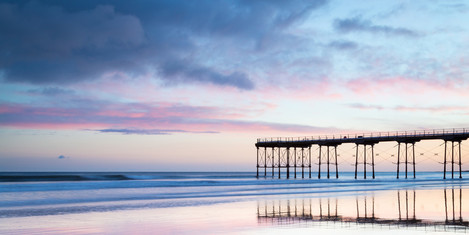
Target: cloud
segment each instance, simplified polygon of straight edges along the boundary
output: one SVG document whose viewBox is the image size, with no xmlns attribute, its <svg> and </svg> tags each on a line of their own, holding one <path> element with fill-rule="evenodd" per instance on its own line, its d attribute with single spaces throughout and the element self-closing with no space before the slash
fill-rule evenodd
<svg viewBox="0 0 469 235">
<path fill-rule="evenodd" d="M 61 155 L 57 157 L 59 158 L 57 159 L 63 159 L 70 158 L 70 157 L 62 155 Z"/>
<path fill-rule="evenodd" d="M 465 111 L 469 110 L 469 107 L 463 106 L 440 105 L 432 106 L 409 106 L 401 105 L 386 107 L 387 106 L 369 104 L 353 103 L 345 105 L 351 108 L 363 110 L 391 110 L 395 111 L 418 112 L 430 112 L 434 113 L 438 112 L 461 111 Z"/>
<path fill-rule="evenodd" d="M 399 91 L 401 94 L 422 96 L 424 94 L 432 94 L 433 96 L 437 95 L 445 97 L 453 97 L 457 96 L 466 97 L 468 96 L 467 89 L 469 84 L 462 79 L 455 79 L 449 78 L 441 80 L 442 79 L 433 78 L 421 79 L 405 77 L 393 77 L 379 78 L 375 79 L 362 77 L 362 78 L 353 79 L 346 82 L 345 87 L 347 88 L 356 94 L 372 95 L 381 94 L 393 94 L 394 91 Z M 418 88 L 419 93 L 415 93 L 417 88 Z"/>
<path fill-rule="evenodd" d="M 347 50 L 356 49 L 358 46 L 358 44 L 354 42 L 345 40 L 337 40 L 329 43 L 328 46 L 336 49 L 343 50 Z"/>
<path fill-rule="evenodd" d="M 89 130 L 91 131 L 95 131 L 103 133 L 117 133 L 129 135 L 129 134 L 146 135 L 166 135 L 176 133 L 203 133 L 207 134 L 208 133 L 213 134 L 218 133 L 220 132 L 210 131 L 192 131 L 178 130 L 158 129 L 101 129 L 99 130 Z"/>
<path fill-rule="evenodd" d="M 352 104 L 347 104 L 345 105 L 351 108 L 365 110 L 380 110 L 385 109 L 385 107 L 381 105 L 372 105 L 368 104 L 354 103 L 350 103 Z"/>
<path fill-rule="evenodd" d="M 233 86 L 241 89 L 250 90 L 254 88 L 254 84 L 248 77 L 245 73 L 237 72 L 232 73 L 227 75 L 219 73 L 209 68 L 205 67 L 197 66 L 181 61 L 172 61 L 164 63 L 161 67 L 161 72 L 164 78 L 170 80 L 171 83 L 187 82 L 194 81 L 194 82 L 209 83 L 217 85 L 227 86 Z"/>
<path fill-rule="evenodd" d="M 68 105 L 73 107 L 39 107 L 16 104 L 0 104 L 0 126 L 8 126 L 20 128 L 49 129 L 67 129 L 96 131 L 102 133 L 141 134 L 142 135 L 160 135 L 180 133 L 208 133 L 231 132 L 260 132 L 303 133 L 313 133 L 335 131 L 333 128 L 304 125 L 243 120 L 238 113 L 251 112 L 247 109 L 234 110 L 230 108 L 205 107 L 163 103 L 159 104 L 131 103 L 108 103 L 100 101 L 83 100 Z"/>
<path fill-rule="evenodd" d="M 34 94 L 39 94 L 49 96 L 57 96 L 62 95 L 73 94 L 74 92 L 73 90 L 65 89 L 57 87 L 45 87 L 47 88 L 38 89 L 34 89 L 28 90 L 29 93 Z"/>
<path fill-rule="evenodd" d="M 110 69 L 129 68 L 134 63 L 129 60 L 133 55 L 119 56 L 134 49 L 143 44 L 145 40 L 143 28 L 139 19 L 133 16 L 117 13 L 112 6 L 97 6 L 93 9 L 74 13 L 68 12 L 57 6 L 48 6 L 33 2 L 21 6 L 12 4 L 0 4 L 0 31 L 3 35 L 0 39 L 0 48 L 4 52 L 0 58 L 0 69 L 4 71 L 4 79 L 7 81 L 26 82 L 38 84 L 64 84 L 77 82 L 98 77 L 105 71 Z"/>
<path fill-rule="evenodd" d="M 255 87 L 247 69 L 229 65 L 237 63 L 238 58 L 216 54 L 204 55 L 204 45 L 219 45 L 220 49 L 229 48 L 236 51 L 249 45 L 256 49 L 268 38 L 275 41 L 283 30 L 304 18 L 313 10 L 326 4 L 327 0 L 307 1 L 250 1 L 236 0 L 215 2 L 202 0 L 195 3 L 189 1 L 167 0 L 146 2 L 142 4 L 131 3 L 127 1 L 108 1 L 104 0 L 72 2 L 40 0 L 36 1 L 15 1 L 11 3 L 0 3 L 0 52 L 0 71 L 5 82 L 20 82 L 53 86 L 99 79 L 105 74 L 117 72 L 133 78 L 155 72 L 154 78 L 173 85 L 192 83 L 234 87 L 243 90 L 249 90 Z M 224 58 L 223 69 L 217 62 L 220 58 Z"/>
<path fill-rule="evenodd" d="M 353 17 L 355 18 L 341 19 L 336 19 L 333 24 L 334 28 L 338 31 L 343 33 L 358 32 L 364 32 L 381 34 L 385 35 L 389 35 L 411 37 L 416 37 L 421 36 L 420 33 L 410 29 L 402 27 L 394 27 L 383 25 L 377 25 L 373 24 L 370 20 L 364 20 L 359 17 Z"/>
</svg>

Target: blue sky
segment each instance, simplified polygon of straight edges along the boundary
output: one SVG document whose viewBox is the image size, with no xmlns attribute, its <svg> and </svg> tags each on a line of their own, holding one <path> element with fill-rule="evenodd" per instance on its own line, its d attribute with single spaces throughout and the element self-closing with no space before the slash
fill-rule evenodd
<svg viewBox="0 0 469 235">
<path fill-rule="evenodd" d="M 469 45 L 469 5 L 463 1 L 142 1 L 0 1 L 0 170 L 208 170 L 213 169 L 250 170 L 254 164 L 256 138 L 267 136 L 297 136 L 339 133 L 468 127 Z"/>
</svg>

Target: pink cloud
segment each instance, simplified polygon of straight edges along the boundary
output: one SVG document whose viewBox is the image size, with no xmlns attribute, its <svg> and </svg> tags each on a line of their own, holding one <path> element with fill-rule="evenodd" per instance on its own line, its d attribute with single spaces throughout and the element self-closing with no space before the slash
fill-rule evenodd
<svg viewBox="0 0 469 235">
<path fill-rule="evenodd" d="M 366 104 L 355 103 L 351 104 L 346 105 L 352 108 L 364 110 L 393 110 L 398 111 L 421 112 L 440 112 L 461 111 L 465 111 L 469 110 L 469 107 L 463 106 L 438 105 L 434 106 L 402 106 L 404 105 L 392 106 L 388 107 L 380 105 Z"/>
<path fill-rule="evenodd" d="M 466 84 L 458 79 L 447 79 L 442 81 L 435 79 L 417 79 L 402 77 L 394 77 L 390 78 L 361 78 L 348 81 L 345 85 L 347 88 L 357 94 L 368 95 L 375 95 L 384 91 L 393 92 L 393 94 L 407 94 L 418 95 L 424 93 L 435 93 L 465 96 L 469 95 L 467 91 L 468 88 Z"/>
<path fill-rule="evenodd" d="M 292 99 L 304 101 L 309 101 L 314 98 L 314 99 L 329 100 L 336 100 L 342 98 L 342 94 L 335 89 L 334 88 L 334 83 L 331 79 L 325 78 L 318 80 L 307 80 L 300 78 L 289 78 L 287 83 L 283 84 L 266 84 L 263 86 L 259 86 L 258 89 L 259 96 L 265 99 L 273 100 L 277 100 L 281 98 Z"/>
<path fill-rule="evenodd" d="M 184 132 L 199 133 L 231 132 L 282 133 L 316 133 L 336 130 L 332 128 L 327 128 L 301 125 L 240 120 L 241 113 L 249 111 L 248 109 L 232 110 L 214 107 L 193 106 L 165 103 L 161 104 L 123 103 L 117 103 L 109 104 L 90 101 L 84 102 L 78 107 L 37 107 L 25 105 L 0 104 L 0 126 L 7 126 L 19 128 L 58 129 L 78 129 L 95 130 L 103 132 L 114 132 L 132 134 L 151 134 Z"/>
</svg>

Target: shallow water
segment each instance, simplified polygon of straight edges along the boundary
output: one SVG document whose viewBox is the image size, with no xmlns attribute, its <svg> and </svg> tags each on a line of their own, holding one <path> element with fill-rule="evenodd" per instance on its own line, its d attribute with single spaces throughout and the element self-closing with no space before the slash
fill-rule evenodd
<svg viewBox="0 0 469 235">
<path fill-rule="evenodd" d="M 442 180 L 442 173 L 420 172 L 416 179 L 396 179 L 393 173 L 378 173 L 375 180 L 353 180 L 353 173 L 341 173 L 340 179 L 289 179 L 255 178 L 255 173 L 227 173 L 0 173 L 0 186 L 0 234 L 149 234 L 191 234 L 314 233 L 390 233 L 396 230 L 403 233 L 466 233 L 469 226 L 469 184 L 468 175 L 463 175 L 463 179 Z"/>
</svg>

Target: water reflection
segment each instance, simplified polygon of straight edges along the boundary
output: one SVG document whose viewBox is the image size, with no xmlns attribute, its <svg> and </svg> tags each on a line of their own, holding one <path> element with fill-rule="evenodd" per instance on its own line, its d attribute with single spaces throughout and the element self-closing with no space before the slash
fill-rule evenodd
<svg viewBox="0 0 469 235">
<path fill-rule="evenodd" d="M 373 226 L 378 225 L 383 228 L 407 227 L 412 228 L 422 228 L 426 230 L 469 233 L 469 222 L 462 217 L 464 213 L 469 217 L 469 208 L 463 208 L 463 189 L 459 187 L 437 190 L 400 190 L 377 194 L 377 196 L 373 193 L 351 197 L 309 198 L 302 198 L 283 200 L 268 200 L 259 202 L 257 210 L 258 223 L 282 224 L 305 223 L 311 223 L 319 226 L 325 223 L 337 225 L 348 225 L 355 224 L 367 226 Z"/>
</svg>

